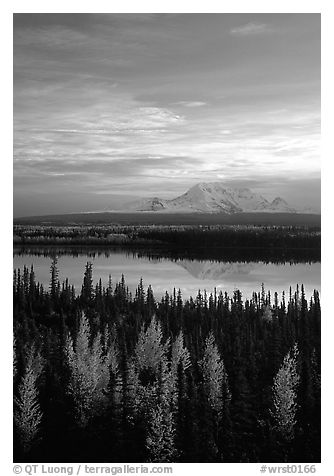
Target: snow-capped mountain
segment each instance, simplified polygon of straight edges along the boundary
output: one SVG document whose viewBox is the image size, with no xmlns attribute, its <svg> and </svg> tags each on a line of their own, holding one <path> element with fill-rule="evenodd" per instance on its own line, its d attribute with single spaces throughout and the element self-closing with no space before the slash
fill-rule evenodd
<svg viewBox="0 0 334 476">
<path fill-rule="evenodd" d="M 275 213 L 297 213 L 297 211 L 289 206 L 286 201 L 279 197 L 276 198 L 271 202 L 259 194 L 254 192 L 247 188 L 226 188 L 221 182 L 214 182 L 212 183 L 200 183 L 192 187 L 185 193 L 173 199 L 165 199 L 154 197 L 140 200 L 139 202 L 132 202 L 128 208 L 132 211 L 149 211 L 179 213 L 225 213 L 229 214 L 236 213 L 264 212 Z"/>
</svg>

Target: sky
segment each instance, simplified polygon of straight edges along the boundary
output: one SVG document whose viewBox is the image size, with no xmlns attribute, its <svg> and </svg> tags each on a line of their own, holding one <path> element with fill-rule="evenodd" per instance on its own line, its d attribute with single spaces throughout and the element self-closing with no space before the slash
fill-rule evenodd
<svg viewBox="0 0 334 476">
<path fill-rule="evenodd" d="M 294 206 L 320 210 L 320 14 L 252 14 L 202 13 L 166 14 L 14 14 L 14 217 L 23 216 L 122 208 L 123 203 L 138 197 L 174 198 L 199 182 L 222 182 L 228 187 L 248 187 L 270 199 L 280 196 Z"/>
</svg>

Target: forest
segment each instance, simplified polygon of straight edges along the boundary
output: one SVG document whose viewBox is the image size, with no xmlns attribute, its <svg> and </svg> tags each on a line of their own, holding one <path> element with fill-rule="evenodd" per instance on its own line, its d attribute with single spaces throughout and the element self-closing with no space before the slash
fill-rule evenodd
<svg viewBox="0 0 334 476">
<path fill-rule="evenodd" d="M 89 246 L 103 248 L 120 247 L 146 254 L 158 254 L 164 256 L 210 259 L 247 261 L 256 260 L 283 262 L 295 259 L 301 261 L 320 261 L 321 255 L 321 236 L 320 227 L 312 226 L 233 226 L 229 225 L 193 226 L 188 225 L 176 226 L 121 226 L 117 225 L 63 226 L 56 226 L 14 225 L 14 246 L 24 248 L 47 246 L 74 248 Z"/>
<path fill-rule="evenodd" d="M 33 267 L 14 270 L 13 282 L 14 312 L 14 461 L 69 462 L 320 462 L 320 299 L 317 291 L 306 301 L 303 284 L 290 291 L 289 295 L 273 295 L 262 286 L 248 300 L 236 289 L 232 296 L 222 292 L 198 292 L 197 296 L 184 300 L 179 289 L 156 300 L 150 285 L 146 290 L 140 280 L 135 293 L 130 293 L 124 277 L 115 284 L 110 277 L 108 285 L 103 287 L 101 280 L 94 284 L 92 263 L 87 262 L 81 288 L 77 290 L 67 281 L 60 283 L 58 265 L 56 257 L 51 264 L 49 285 L 47 289 L 37 282 Z"/>
</svg>

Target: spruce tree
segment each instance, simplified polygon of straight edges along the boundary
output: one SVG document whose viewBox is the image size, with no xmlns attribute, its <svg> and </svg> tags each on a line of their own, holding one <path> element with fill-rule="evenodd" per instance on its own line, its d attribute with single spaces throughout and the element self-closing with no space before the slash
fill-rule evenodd
<svg viewBox="0 0 334 476">
<path fill-rule="evenodd" d="M 88 262 L 86 264 L 81 293 L 83 299 L 85 303 L 90 303 L 93 297 L 93 286 L 92 267 L 92 263 Z"/>
<path fill-rule="evenodd" d="M 59 275 L 58 266 L 57 268 L 58 261 L 57 257 L 54 257 L 51 264 L 50 271 L 50 293 L 52 298 L 54 299 L 57 297 L 58 285 L 59 281 L 58 277 Z"/>
</svg>

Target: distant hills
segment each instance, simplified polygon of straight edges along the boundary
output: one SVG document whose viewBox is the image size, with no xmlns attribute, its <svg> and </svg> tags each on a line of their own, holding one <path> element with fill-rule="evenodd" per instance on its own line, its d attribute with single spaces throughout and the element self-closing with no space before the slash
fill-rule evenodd
<svg viewBox="0 0 334 476">
<path fill-rule="evenodd" d="M 258 213 L 235 213 L 231 214 L 223 213 L 178 213 L 154 212 L 111 212 L 77 213 L 23 217 L 14 218 L 14 224 L 19 225 L 69 226 L 80 225 L 124 225 L 128 226 L 143 225 L 151 225 L 172 226 L 185 225 L 192 226 L 201 225 L 205 226 L 212 225 L 226 225 L 231 226 L 238 225 L 295 226 L 321 226 L 321 215 L 313 213 L 268 213 L 264 212 Z"/>
<path fill-rule="evenodd" d="M 149 212 L 172 213 L 222 213 L 226 214 L 243 213 L 310 213 L 310 211 L 302 211 L 289 206 L 287 202 L 281 197 L 276 197 L 273 201 L 269 201 L 261 195 L 247 188 L 226 188 L 221 182 L 214 182 L 210 183 L 200 183 L 192 187 L 185 193 L 173 199 L 163 199 L 158 197 L 146 198 L 133 202 L 129 203 L 123 211 L 126 212 Z"/>
</svg>

